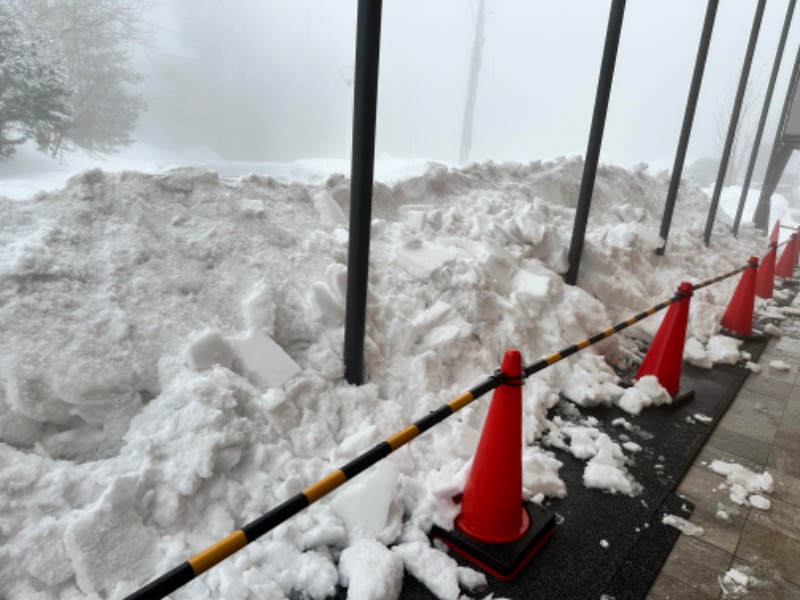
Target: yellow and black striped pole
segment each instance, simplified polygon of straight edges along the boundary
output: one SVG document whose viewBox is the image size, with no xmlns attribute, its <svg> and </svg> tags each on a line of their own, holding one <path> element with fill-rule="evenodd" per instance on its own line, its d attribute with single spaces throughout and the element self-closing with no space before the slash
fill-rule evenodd
<svg viewBox="0 0 800 600">
<path fill-rule="evenodd" d="M 473 401 L 498 387 L 506 380 L 505 373 L 497 371 L 469 390 L 402 430 L 396 433 L 344 466 L 338 469 L 262 516 L 209 547 L 126 598 L 126 600 L 158 600 L 175 591 L 193 579 L 276 527 L 392 453 Z"/>
<path fill-rule="evenodd" d="M 671 305 L 688 297 L 680 293 L 654 306 L 650 307 L 644 311 L 575 344 L 563 349 L 523 368 L 523 374 L 526 378 L 574 354 L 583 349 L 600 342 Z M 706 281 L 693 286 L 693 290 L 703 288 L 735 275 L 744 271 L 750 265 L 746 265 L 723 275 Z"/>
<path fill-rule="evenodd" d="M 523 371 L 524 376 L 527 377 L 548 367 L 576 353 L 581 350 L 606 339 L 617 333 L 678 301 L 682 300 L 685 296 L 678 294 L 670 298 L 657 305 L 650 307 L 644 311 L 626 320 L 604 330 L 571 346 L 565 348 L 525 367 Z"/>
<path fill-rule="evenodd" d="M 129 596 L 124 600 L 160 600 L 303 510 L 431 428 L 505 382 L 507 378 L 505 374 L 498 370 L 470 389 L 387 439 L 265 514 L 219 541 Z M 522 373 L 525 378 L 581 350 L 607 338 L 686 297 L 682 294 L 677 294 L 671 298 L 603 331 L 551 355 L 524 368 Z M 697 285 L 694 289 L 710 285 L 744 270 L 746 266 L 721 276 Z"/>
<path fill-rule="evenodd" d="M 718 277 L 710 279 L 704 282 L 699 283 L 693 286 L 693 290 L 695 291 L 702 288 L 707 287 L 742 272 L 751 266 L 749 263 L 748 264 Z"/>
</svg>

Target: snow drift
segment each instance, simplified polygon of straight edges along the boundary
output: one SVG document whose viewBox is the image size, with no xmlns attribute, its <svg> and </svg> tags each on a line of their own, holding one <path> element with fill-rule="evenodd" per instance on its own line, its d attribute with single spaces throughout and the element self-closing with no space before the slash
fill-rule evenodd
<svg viewBox="0 0 800 600">
<path fill-rule="evenodd" d="M 562 283 L 582 169 L 579 158 L 524 164 L 474 164 L 459 170 L 432 164 L 424 175 L 375 188 L 366 350 L 367 384 L 357 388 L 344 383 L 342 357 L 349 181 L 336 175 L 317 185 L 284 182 L 260 175 L 225 180 L 213 172 L 185 168 L 156 173 L 86 171 L 70 179 L 65 189 L 15 201 L 0 198 L 0 331 L 0 586 L 10 599 L 120 598 L 251 520 L 456 395 L 496 368 L 506 348 L 518 347 L 527 363 L 575 342 L 672 295 L 681 280 L 699 282 L 742 265 L 764 245 L 750 228 L 733 239 L 728 218 L 719 216 L 710 251 L 701 244 L 708 199 L 698 188 L 682 188 L 666 256 L 654 256 L 668 179 L 606 166 L 599 169 L 578 288 Z M 480 587 L 481 578 L 430 546 L 425 533 L 433 523 L 448 528 L 459 510 L 451 499 L 463 486 L 488 403 L 480 400 L 335 494 L 332 502 L 320 502 L 173 595 L 177 598 L 283 598 L 295 590 L 323 599 L 344 584 L 359 598 L 396 597 L 405 567 L 444 599 Z M 529 379 L 524 389 L 524 497 L 538 500 L 567 493 L 550 446 L 560 446 L 587 461 L 586 486 L 635 495 L 638 485 L 625 471 L 626 451 L 577 413 L 574 422 L 547 419 L 560 394 L 581 407 L 620 401 L 623 393 L 612 367 L 634 363 L 641 355 L 634 340 L 651 338 L 662 317 L 654 317 Z M 690 331 L 695 354 L 712 337 L 736 279 L 695 293 Z M 657 403 L 658 390 L 636 401 L 637 411 Z"/>
</svg>

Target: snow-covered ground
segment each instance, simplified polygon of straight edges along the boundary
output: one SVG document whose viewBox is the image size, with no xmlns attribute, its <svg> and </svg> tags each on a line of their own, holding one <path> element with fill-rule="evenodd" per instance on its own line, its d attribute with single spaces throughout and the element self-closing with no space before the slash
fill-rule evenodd
<svg viewBox="0 0 800 600">
<path fill-rule="evenodd" d="M 680 195 L 665 257 L 654 255 L 668 178 L 643 171 L 600 166 L 578 287 L 562 283 L 583 165 L 576 157 L 524 164 L 473 164 L 461 169 L 415 161 L 381 161 L 374 203 L 366 353 L 368 383 L 357 388 L 343 381 L 342 345 L 348 233 L 349 180 L 321 160 L 274 166 L 263 173 L 233 179 L 203 167 L 160 168 L 156 161 L 70 175 L 75 166 L 41 170 L 25 155 L 16 163 L 0 162 L 0 416 L 0 588 L 8 599 L 120 598 L 285 500 L 383 439 L 451 399 L 496 368 L 506 348 L 519 348 L 527 364 L 672 296 L 680 281 L 699 282 L 732 270 L 765 251 L 765 239 L 746 224 L 734 239 L 729 217 L 720 211 L 709 250 L 701 242 L 709 201 L 703 191 L 687 185 Z M 457 565 L 427 540 L 430 525 L 451 526 L 488 404 L 479 400 L 372 469 L 185 587 L 175 598 L 283 598 L 295 590 L 319 600 L 345 584 L 353 598 L 396 598 L 405 568 L 442 598 L 480 595 L 481 575 Z M 622 448 L 596 427 L 547 418 L 561 393 L 579 406 L 616 403 L 634 415 L 669 399 L 648 379 L 625 394 L 613 370 L 641 359 L 633 338 L 650 339 L 663 312 L 530 378 L 524 388 L 523 497 L 536 500 L 568 494 L 550 447 L 563 447 L 587 462 L 584 483 L 609 493 L 637 494 L 640 486 L 625 469 L 626 456 L 642 450 L 635 444 Z M 718 337 L 721 316 L 737 281 L 733 278 L 695 293 L 689 325 L 689 358 L 701 365 L 729 359 L 730 346 Z"/>
</svg>

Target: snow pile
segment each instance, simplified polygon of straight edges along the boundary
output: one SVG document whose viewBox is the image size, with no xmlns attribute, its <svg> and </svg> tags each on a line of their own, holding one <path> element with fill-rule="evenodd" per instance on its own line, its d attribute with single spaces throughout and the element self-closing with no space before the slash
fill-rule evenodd
<svg viewBox="0 0 800 600">
<path fill-rule="evenodd" d="M 712 254 L 700 239 L 708 199 L 690 187 L 675 217 L 666 257 L 654 256 L 668 179 L 610 167 L 600 167 L 578 288 L 562 283 L 583 164 L 578 158 L 525 164 L 474 164 L 459 170 L 433 165 L 422 175 L 375 188 L 365 360 L 369 382 L 359 388 L 343 382 L 342 354 L 350 182 L 338 174 L 315 184 L 287 183 L 259 174 L 233 180 L 193 167 L 155 173 L 86 171 L 71 178 L 64 189 L 14 201 L 0 198 L 0 328 L 3 332 L 0 356 L 0 587 L 10 600 L 123 596 L 284 501 L 491 373 L 507 348 L 517 347 L 528 364 L 672 296 L 680 281 L 703 281 L 740 266 L 762 243 L 751 230 L 730 236 L 724 215 L 716 228 Z M 343 584 L 355 598 L 393 597 L 402 567 L 444 598 L 481 589 L 480 577 L 461 569 L 426 539 L 431 524 L 451 525 L 489 401 L 475 402 L 375 468 L 174 594 L 174 598 L 278 598 L 298 593 L 321 599 Z M 636 494 L 638 487 L 625 470 L 625 452 L 640 452 L 639 444 L 621 446 L 592 422 L 547 418 L 562 394 L 576 406 L 621 403 L 625 394 L 611 366 L 628 366 L 641 357 L 635 341 L 649 341 L 664 315 L 653 317 L 532 377 L 523 388 L 525 477 L 520 495 L 538 500 L 567 494 L 553 448 L 563 448 L 586 461 L 584 484 L 615 493 Z M 710 340 L 736 282 L 729 280 L 695 293 L 689 336 Z M 643 378 L 624 402 L 634 414 L 667 400 Z"/>
<path fill-rule="evenodd" d="M 771 502 L 760 494 L 773 491 L 773 478 L 768 472 L 756 473 L 739 464 L 715 460 L 707 466 L 711 471 L 726 477 L 726 484 L 729 488 L 731 501 L 737 504 L 752 506 L 761 510 L 768 510 Z"/>
</svg>

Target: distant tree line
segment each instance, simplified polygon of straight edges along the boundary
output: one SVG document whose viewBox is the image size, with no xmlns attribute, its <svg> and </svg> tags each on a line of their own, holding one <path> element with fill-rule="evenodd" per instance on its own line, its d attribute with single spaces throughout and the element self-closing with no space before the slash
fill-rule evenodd
<svg viewBox="0 0 800 600">
<path fill-rule="evenodd" d="M 107 154 L 133 142 L 131 135 L 145 103 L 133 89 L 142 77 L 132 66 L 131 51 L 133 44 L 143 42 L 142 16 L 147 0 L 0 0 L 0 157 L 10 156 L 18 145 L 33 139 L 39 149 L 55 157 L 79 148 L 91 154 Z"/>
</svg>

